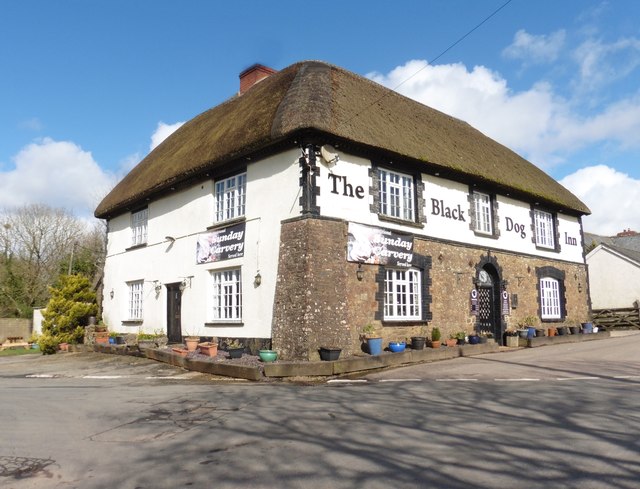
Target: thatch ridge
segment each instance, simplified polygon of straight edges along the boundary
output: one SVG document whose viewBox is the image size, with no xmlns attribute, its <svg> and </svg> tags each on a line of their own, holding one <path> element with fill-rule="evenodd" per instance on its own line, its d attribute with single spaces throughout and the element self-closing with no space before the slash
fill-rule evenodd
<svg viewBox="0 0 640 489">
<path fill-rule="evenodd" d="M 329 134 L 363 147 L 368 147 L 433 167 L 442 168 L 461 178 L 485 182 L 579 214 L 589 214 L 589 210 L 581 201 L 544 172 L 509 149 L 484 135 L 467 123 L 419 103 L 365 78 L 338 67 L 318 61 L 305 61 L 290 66 L 259 82 L 241 96 L 234 96 L 225 102 L 191 119 L 143 159 L 102 201 L 95 212 L 97 217 L 108 218 L 194 175 L 263 150 L 305 131 Z"/>
</svg>

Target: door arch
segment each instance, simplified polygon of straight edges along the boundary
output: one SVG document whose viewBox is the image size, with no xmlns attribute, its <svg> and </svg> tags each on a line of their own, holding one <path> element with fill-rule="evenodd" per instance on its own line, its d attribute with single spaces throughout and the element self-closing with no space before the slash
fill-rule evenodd
<svg viewBox="0 0 640 489">
<path fill-rule="evenodd" d="M 501 300 L 500 279 L 497 270 L 494 265 L 490 263 L 485 263 L 478 271 L 476 279 L 476 285 L 478 293 L 478 302 L 477 329 L 481 331 L 488 331 L 492 333 L 497 343 L 502 345 L 503 341 L 502 336 L 503 332 L 502 327 Z"/>
</svg>

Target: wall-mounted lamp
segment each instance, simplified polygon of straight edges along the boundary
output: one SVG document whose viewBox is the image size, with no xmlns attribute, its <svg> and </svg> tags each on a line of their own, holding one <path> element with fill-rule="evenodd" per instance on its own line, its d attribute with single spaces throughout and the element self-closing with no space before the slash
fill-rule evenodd
<svg viewBox="0 0 640 489">
<path fill-rule="evenodd" d="M 165 240 L 172 242 L 170 243 L 176 242 L 174 241 L 177 239 L 172 236 L 165 236 Z"/>
<path fill-rule="evenodd" d="M 259 287 L 261 284 L 261 280 L 262 280 L 260 272 L 258 271 L 255 276 L 254 279 L 254 285 L 255 287 Z"/>
<path fill-rule="evenodd" d="M 112 299 L 114 298 L 114 289 L 112 288 L 109 294 L 111 300 Z"/>
<path fill-rule="evenodd" d="M 162 286 L 161 282 L 159 280 L 155 280 L 153 281 L 155 293 L 158 294 L 161 292 Z"/>
<path fill-rule="evenodd" d="M 362 281 L 364 277 L 364 271 L 362 267 L 362 263 L 358 263 L 358 267 L 356 271 L 356 277 L 358 281 Z"/>
<path fill-rule="evenodd" d="M 187 277 L 182 277 L 183 279 L 179 286 L 179 290 L 182 292 L 187 288 L 191 288 L 191 281 L 193 277 L 194 276 L 189 276 Z"/>
</svg>

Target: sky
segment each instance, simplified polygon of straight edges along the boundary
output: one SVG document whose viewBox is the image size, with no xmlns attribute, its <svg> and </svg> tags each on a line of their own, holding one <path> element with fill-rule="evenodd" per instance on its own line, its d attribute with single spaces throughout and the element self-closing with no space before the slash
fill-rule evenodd
<svg viewBox="0 0 640 489">
<path fill-rule="evenodd" d="M 235 95 L 239 87 L 238 73 L 257 62 L 280 70 L 298 61 L 312 59 L 329 62 L 369 78 L 418 101 L 463 120 L 528 159 L 572 191 L 593 211 L 583 219 L 584 231 L 611 236 L 626 229 L 640 231 L 640 43 L 640 1 L 634 0 L 388 0 L 245 0 L 241 2 L 205 0 L 0 0 L 0 208 L 36 203 L 65 208 L 80 217 L 90 219 L 97 204 L 113 185 L 169 134 L 187 120 Z"/>
</svg>

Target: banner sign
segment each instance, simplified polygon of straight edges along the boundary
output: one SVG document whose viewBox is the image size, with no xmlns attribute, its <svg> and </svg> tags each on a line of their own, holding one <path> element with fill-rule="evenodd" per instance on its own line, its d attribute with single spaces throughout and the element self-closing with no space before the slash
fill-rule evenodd
<svg viewBox="0 0 640 489">
<path fill-rule="evenodd" d="M 478 314 L 478 290 L 476 289 L 472 289 L 470 295 L 470 311 L 471 315 L 477 316 Z"/>
<path fill-rule="evenodd" d="M 502 291 L 502 315 L 510 315 L 509 299 L 509 295 L 507 291 L 504 288 Z"/>
<path fill-rule="evenodd" d="M 410 267 L 413 257 L 413 251 L 414 239 L 412 235 L 403 235 L 379 228 L 352 223 L 348 225 L 348 240 L 347 261 L 370 264 L 393 265 L 397 266 Z"/>
<path fill-rule="evenodd" d="M 245 222 L 232 226 L 199 235 L 197 241 L 196 260 L 198 264 L 216 262 L 244 256 L 244 248 Z"/>
</svg>

